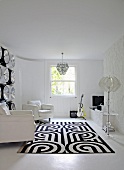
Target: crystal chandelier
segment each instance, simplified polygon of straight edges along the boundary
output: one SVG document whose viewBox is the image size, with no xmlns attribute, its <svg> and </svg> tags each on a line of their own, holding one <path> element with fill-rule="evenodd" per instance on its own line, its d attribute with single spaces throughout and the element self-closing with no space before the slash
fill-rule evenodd
<svg viewBox="0 0 124 170">
<path fill-rule="evenodd" d="M 56 67 L 60 75 L 65 75 L 68 69 L 69 68 L 68 63 L 63 62 L 63 53 L 61 53 L 62 55 L 62 62 L 58 63 Z"/>
</svg>

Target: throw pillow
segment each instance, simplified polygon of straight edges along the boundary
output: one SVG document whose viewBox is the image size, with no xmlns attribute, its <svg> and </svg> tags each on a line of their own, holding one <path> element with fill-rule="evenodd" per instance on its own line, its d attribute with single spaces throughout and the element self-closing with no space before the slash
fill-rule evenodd
<svg viewBox="0 0 124 170">
<path fill-rule="evenodd" d="M 0 114 L 3 115 L 11 115 L 9 110 L 8 107 L 7 108 L 5 101 L 4 103 L 0 103 Z"/>
</svg>

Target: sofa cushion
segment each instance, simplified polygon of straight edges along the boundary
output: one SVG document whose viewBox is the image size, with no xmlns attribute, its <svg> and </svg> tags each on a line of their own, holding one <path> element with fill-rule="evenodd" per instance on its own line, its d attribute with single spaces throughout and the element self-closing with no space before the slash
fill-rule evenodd
<svg viewBox="0 0 124 170">
<path fill-rule="evenodd" d="M 7 106 L 6 105 L 5 101 L 4 103 L 0 103 L 0 115 L 11 115 L 11 114 Z"/>
<path fill-rule="evenodd" d="M 28 101 L 28 105 L 29 104 L 37 105 L 39 110 L 40 108 L 41 110 L 41 101 L 40 100 L 37 100 L 33 101 Z"/>
</svg>

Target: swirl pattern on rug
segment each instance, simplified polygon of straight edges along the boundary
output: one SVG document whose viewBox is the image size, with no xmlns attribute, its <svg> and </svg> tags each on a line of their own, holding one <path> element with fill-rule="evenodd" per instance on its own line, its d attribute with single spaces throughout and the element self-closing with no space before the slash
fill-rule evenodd
<svg viewBox="0 0 124 170">
<path fill-rule="evenodd" d="M 34 140 L 26 143 L 22 146 L 18 152 L 21 153 L 37 153 L 41 154 L 44 153 L 48 154 L 53 153 L 65 153 L 67 154 L 72 153 L 77 154 L 101 153 L 114 153 L 113 149 L 93 130 L 89 125 L 87 122 L 50 122 L 52 123 L 48 123 L 41 125 L 37 126 L 34 136 Z"/>
</svg>

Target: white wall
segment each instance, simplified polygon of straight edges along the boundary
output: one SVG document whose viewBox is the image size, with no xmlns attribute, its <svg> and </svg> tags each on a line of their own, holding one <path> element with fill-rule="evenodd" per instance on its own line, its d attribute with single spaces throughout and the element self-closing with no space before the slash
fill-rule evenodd
<svg viewBox="0 0 124 170">
<path fill-rule="evenodd" d="M 55 110 L 55 117 L 69 117 L 70 111 L 71 110 L 77 110 L 79 105 L 81 95 L 84 94 L 84 96 L 83 101 L 85 110 L 87 114 L 87 117 L 89 117 L 89 108 L 91 105 L 91 96 L 94 94 L 103 94 L 103 92 L 98 85 L 99 81 L 103 75 L 103 61 L 97 60 L 68 60 L 69 65 L 76 65 L 77 67 L 77 98 L 71 97 L 52 97 L 51 99 L 50 92 L 50 74 L 49 69 L 51 64 L 56 65 L 58 61 L 56 60 L 52 60 L 32 61 L 28 61 L 17 58 L 16 59 L 16 65 L 15 69 L 16 75 L 16 105 L 18 109 L 21 109 L 22 103 L 26 103 L 28 101 L 26 100 L 35 99 L 39 99 L 43 101 L 43 102 L 50 103 L 54 104 Z"/>
<path fill-rule="evenodd" d="M 111 107 L 110 109 L 115 112 L 119 114 L 118 115 L 116 118 L 116 125 L 118 130 L 124 134 L 124 35 L 123 37 L 113 44 L 110 49 L 107 50 L 105 54 L 104 65 L 104 74 L 105 76 L 109 76 L 110 75 L 115 76 L 120 80 L 121 86 L 116 92 L 112 93 L 111 94 Z"/>
<path fill-rule="evenodd" d="M 28 100 L 39 99 L 43 101 L 44 102 L 45 95 L 44 84 L 44 76 L 45 78 L 44 69 L 44 61 L 38 62 L 39 61 L 31 62 L 33 61 L 28 61 L 16 58 L 15 73 L 16 83 L 15 81 L 16 97 L 16 107 L 19 109 L 23 108 L 22 107 L 22 103 L 26 103 Z"/>
</svg>

